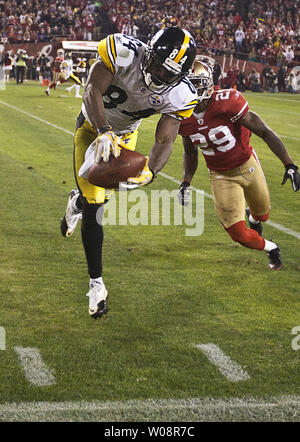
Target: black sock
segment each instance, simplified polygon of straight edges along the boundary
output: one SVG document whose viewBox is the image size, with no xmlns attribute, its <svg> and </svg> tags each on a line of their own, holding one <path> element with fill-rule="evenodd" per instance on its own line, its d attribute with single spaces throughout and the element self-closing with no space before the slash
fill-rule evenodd
<svg viewBox="0 0 300 442">
<path fill-rule="evenodd" d="M 80 210 L 82 210 L 83 207 L 82 202 L 82 197 L 83 196 L 79 195 L 75 202 L 76 207 Z"/>
<path fill-rule="evenodd" d="M 97 222 L 97 211 L 103 205 L 97 204 L 91 204 L 87 203 L 85 199 L 82 199 L 82 210 L 83 210 L 81 231 L 82 241 L 84 248 L 88 267 L 88 271 L 90 278 L 95 279 L 102 276 L 102 255 L 103 233 L 103 229 L 102 225 Z"/>
</svg>

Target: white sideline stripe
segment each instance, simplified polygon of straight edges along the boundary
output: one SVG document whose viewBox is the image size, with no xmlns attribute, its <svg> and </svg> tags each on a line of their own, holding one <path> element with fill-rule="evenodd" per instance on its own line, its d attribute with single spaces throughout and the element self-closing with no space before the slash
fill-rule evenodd
<svg viewBox="0 0 300 442">
<path fill-rule="evenodd" d="M 15 351 L 19 357 L 20 361 L 25 373 L 27 380 L 32 384 L 36 386 L 49 386 L 55 384 L 56 382 L 55 376 L 53 374 L 46 366 L 42 359 L 39 349 L 35 348 L 27 347 L 14 347 Z"/>
<path fill-rule="evenodd" d="M 163 172 L 160 172 L 157 174 L 179 185 L 181 184 L 181 181 Z M 213 199 L 212 195 L 208 193 L 194 187 L 195 186 L 190 186 L 190 189 L 196 192 L 200 192 L 200 193 L 205 195 L 207 198 L 212 199 Z"/>
<path fill-rule="evenodd" d="M 261 95 L 257 95 L 258 98 L 269 99 L 281 101 L 285 101 L 294 103 L 299 104 L 300 104 L 300 100 L 296 99 L 295 100 L 286 98 L 274 97 L 275 96 Z M 252 96 L 249 94 L 245 94 L 245 96 Z"/>
<path fill-rule="evenodd" d="M 288 228 L 278 223 L 273 222 L 269 220 L 265 222 L 265 223 L 270 225 L 278 230 L 283 232 L 298 239 L 300 239 L 300 233 L 299 233 Z M 159 172 L 159 175 L 179 185 L 181 184 L 181 181 L 170 176 L 162 172 Z M 214 199 L 212 195 L 206 192 L 204 192 L 204 194 L 207 198 L 212 199 Z M 190 186 L 191 190 L 195 191 L 196 192 L 203 192 L 193 186 Z"/>
<path fill-rule="evenodd" d="M 0 100 L 0 103 L 24 114 L 41 122 L 66 133 L 73 136 L 74 133 L 40 118 L 36 116 L 11 105 Z M 274 223 L 268 219 L 267 223 L 273 227 L 294 237 L 300 240 L 300 233 L 296 232 L 281 225 L 277 223 Z M 177 179 L 162 172 L 159 172 L 159 175 L 175 183 L 180 185 L 181 181 Z M 208 193 L 196 188 L 193 186 L 191 186 L 191 190 L 198 192 L 203 192 L 206 197 L 210 199 L 213 199 L 212 195 Z M 283 136 L 285 138 L 289 138 L 291 137 Z M 295 138 L 295 140 L 300 140 L 300 139 Z"/>
<path fill-rule="evenodd" d="M 296 232 L 281 225 L 271 221 L 272 220 L 268 220 L 267 222 L 266 220 L 266 224 L 268 224 L 273 227 L 277 229 L 290 235 L 296 237 L 294 238 L 300 239 L 300 233 Z"/>
<path fill-rule="evenodd" d="M 281 397 L 257 398 L 253 397 L 245 398 L 194 398 L 178 400 L 174 399 L 157 399 L 104 402 L 97 401 L 89 402 L 85 401 L 77 402 L 44 402 L 4 403 L 0 405 L 0 420 L 10 419 L 14 421 L 20 421 L 24 420 L 31 421 L 71 421 L 70 413 L 78 413 L 79 420 L 108 421 L 107 416 L 111 419 L 116 415 L 122 417 L 122 423 L 125 420 L 133 422 L 133 413 L 139 413 L 143 416 L 160 416 L 157 420 L 167 421 L 168 414 L 181 413 L 186 410 L 186 419 L 193 417 L 195 421 L 218 421 L 224 418 L 228 421 L 228 415 L 233 420 L 238 420 L 241 416 L 245 421 L 249 417 L 256 420 L 277 420 L 284 421 L 289 414 L 293 417 L 293 421 L 298 420 L 299 416 L 300 396 L 279 396 Z"/>
<path fill-rule="evenodd" d="M 230 381 L 234 382 L 243 381 L 250 379 L 250 377 L 248 373 L 242 369 L 240 365 L 233 361 L 216 345 L 212 343 L 204 344 L 195 345 L 196 348 L 202 351 L 209 360 L 211 362 L 217 367 L 222 374 L 224 376 Z"/>
<path fill-rule="evenodd" d="M 74 133 L 63 128 L 47 121 L 36 116 L 23 110 L 16 107 L 5 102 L 1 101 L 0 100 L 0 104 L 4 105 L 12 109 L 24 114 L 45 124 L 62 131 L 68 134 L 73 136 L 74 134 Z"/>
</svg>

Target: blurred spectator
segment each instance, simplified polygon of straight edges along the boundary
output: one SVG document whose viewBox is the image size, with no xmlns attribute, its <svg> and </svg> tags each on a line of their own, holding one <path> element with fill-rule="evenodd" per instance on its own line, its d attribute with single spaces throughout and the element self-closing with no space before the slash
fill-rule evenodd
<svg viewBox="0 0 300 442">
<path fill-rule="evenodd" d="M 293 67 L 294 57 L 294 52 L 291 46 L 287 46 L 285 53 L 285 62 L 286 62 L 288 67 Z"/>
<path fill-rule="evenodd" d="M 279 69 L 277 76 L 278 76 L 278 86 L 279 92 L 285 92 L 287 79 L 287 66 L 284 64 L 282 64 Z"/>
<path fill-rule="evenodd" d="M 16 59 L 16 83 L 19 84 L 23 83 L 23 82 L 25 78 L 25 72 L 27 64 L 28 56 L 26 55 L 26 51 L 20 50 L 18 55 Z"/>
<path fill-rule="evenodd" d="M 245 36 L 245 34 L 241 25 L 239 25 L 234 34 L 236 52 L 242 52 L 243 50 L 243 44 Z"/>
<path fill-rule="evenodd" d="M 220 64 L 216 61 L 213 68 L 213 77 L 214 85 L 218 86 L 220 83 L 219 81 L 221 73 L 221 68 Z"/>
<path fill-rule="evenodd" d="M 253 93 L 254 92 L 260 92 L 260 76 L 259 72 L 257 72 L 255 68 L 253 68 L 250 74 L 250 87 Z"/>
<path fill-rule="evenodd" d="M 263 91 L 268 91 L 269 89 L 270 74 L 271 68 L 268 63 L 263 69 L 262 72 L 262 85 Z"/>
<path fill-rule="evenodd" d="M 239 71 L 237 79 L 237 89 L 242 92 L 245 92 L 246 88 L 246 77 L 244 73 L 245 72 Z"/>
<path fill-rule="evenodd" d="M 4 56 L 2 60 L 2 64 L 4 73 L 4 80 L 5 82 L 9 82 L 10 76 L 12 71 L 12 67 L 13 59 L 8 51 Z"/>
<path fill-rule="evenodd" d="M 49 57 L 44 52 L 37 56 L 36 63 L 37 68 L 36 69 L 38 73 L 38 78 L 40 83 L 43 84 L 43 80 L 50 80 L 51 78 L 51 65 Z"/>
<path fill-rule="evenodd" d="M 269 91 L 273 93 L 278 93 L 278 79 L 277 75 L 273 69 L 270 69 L 269 76 Z"/>
</svg>

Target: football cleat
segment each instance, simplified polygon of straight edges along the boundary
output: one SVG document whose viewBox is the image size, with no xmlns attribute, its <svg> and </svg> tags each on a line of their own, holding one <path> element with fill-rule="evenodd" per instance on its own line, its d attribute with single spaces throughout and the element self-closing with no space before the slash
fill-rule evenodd
<svg viewBox="0 0 300 442">
<path fill-rule="evenodd" d="M 86 296 L 90 297 L 89 298 L 89 314 L 92 318 L 97 319 L 102 317 L 102 315 L 108 313 L 107 303 L 108 293 L 105 287 L 104 283 L 96 282 L 97 281 L 90 283 L 90 289 Z"/>
<path fill-rule="evenodd" d="M 280 250 L 278 246 L 276 248 L 268 252 L 269 263 L 268 264 L 270 269 L 275 270 L 281 270 L 283 267 Z"/>
<path fill-rule="evenodd" d="M 261 222 L 255 223 L 255 224 L 250 222 L 249 218 L 250 214 L 250 212 L 249 208 L 246 209 L 246 213 L 249 223 L 249 227 L 254 230 L 261 236 L 262 236 L 263 227 Z"/>
<path fill-rule="evenodd" d="M 49 96 L 50 96 L 50 92 L 47 88 L 47 90 L 45 90 L 45 94 Z"/>
<path fill-rule="evenodd" d="M 79 195 L 79 191 L 77 189 L 73 189 L 69 194 L 68 202 L 66 210 L 66 214 L 64 216 L 61 220 L 61 232 L 64 237 L 70 237 L 74 232 L 78 222 L 82 217 L 82 212 L 78 210 L 74 209 L 76 199 L 77 199 Z"/>
</svg>

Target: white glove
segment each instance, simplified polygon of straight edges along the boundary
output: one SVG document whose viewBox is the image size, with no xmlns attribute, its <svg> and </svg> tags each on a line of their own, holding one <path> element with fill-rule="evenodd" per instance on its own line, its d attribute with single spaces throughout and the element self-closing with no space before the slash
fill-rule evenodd
<svg viewBox="0 0 300 442">
<path fill-rule="evenodd" d="M 121 152 L 121 148 L 126 148 L 125 143 L 112 131 L 108 131 L 98 135 L 95 141 L 95 162 L 99 164 L 101 160 L 105 162 L 109 161 L 110 154 L 113 154 L 115 158 L 119 157 Z"/>
</svg>

